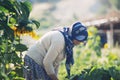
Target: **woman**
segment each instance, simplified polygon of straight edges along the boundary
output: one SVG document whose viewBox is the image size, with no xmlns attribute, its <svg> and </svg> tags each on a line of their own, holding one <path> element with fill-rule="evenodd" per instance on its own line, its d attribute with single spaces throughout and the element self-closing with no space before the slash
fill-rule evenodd
<svg viewBox="0 0 120 80">
<path fill-rule="evenodd" d="M 24 72 L 26 80 L 58 80 L 57 74 L 58 72 L 58 68 L 61 61 L 66 58 L 66 67 L 68 75 L 70 75 L 70 65 L 74 63 L 73 54 L 73 47 L 78 44 L 87 40 L 88 34 L 86 27 L 79 22 L 75 22 L 70 28 L 66 27 L 62 29 L 56 30 L 51 31 L 47 33 L 39 40 L 29 49 L 28 50 L 26 55 L 24 59 L 25 65 L 26 66 L 28 66 L 28 69 L 25 69 Z"/>
</svg>

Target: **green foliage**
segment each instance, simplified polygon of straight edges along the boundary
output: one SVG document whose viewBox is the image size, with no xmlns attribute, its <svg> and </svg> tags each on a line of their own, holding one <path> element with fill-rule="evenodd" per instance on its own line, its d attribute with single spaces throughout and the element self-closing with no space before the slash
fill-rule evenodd
<svg viewBox="0 0 120 80">
<path fill-rule="evenodd" d="M 110 67 L 107 69 L 102 68 L 104 67 L 99 67 L 96 66 L 92 67 L 88 69 L 85 69 L 81 72 L 82 73 L 71 78 L 71 80 L 119 80 L 120 79 L 119 74 L 120 76 L 120 69 L 119 71 L 118 67 L 112 66 L 114 67 Z"/>
<path fill-rule="evenodd" d="M 36 23 L 34 24 L 38 27 L 37 28 L 40 26 L 38 22 L 34 20 L 30 20 L 29 18 L 30 12 L 32 9 L 31 3 L 27 1 L 22 2 L 15 0 L 10 0 L 12 1 L 8 0 L 0 0 L 0 10 L 1 8 L 0 15 L 3 17 L 0 17 L 0 24 L 3 24 L 0 26 L 7 26 L 5 25 L 12 26 L 16 26 L 18 28 L 22 29 L 24 27 L 28 27 L 27 24 Z"/>
<path fill-rule="evenodd" d="M 21 2 L 17 0 L 0 0 L 0 80 L 24 80 L 23 76 L 22 67 L 23 69 L 22 52 L 27 50 L 27 47 L 23 44 L 21 42 L 20 36 L 16 35 L 15 34 L 14 28 L 13 30 L 12 27 L 15 27 L 18 31 L 22 31 L 26 29 L 30 29 L 28 30 L 31 31 L 33 30 L 32 26 L 28 26 L 29 22 L 31 24 L 32 22 L 32 24 L 34 23 L 37 27 L 38 29 L 40 25 L 39 22 L 38 22 L 34 20 L 30 20 L 29 17 L 30 12 L 32 8 L 31 3 L 27 1 Z"/>
<path fill-rule="evenodd" d="M 86 48 L 90 50 L 88 51 L 92 51 L 88 53 L 92 53 L 91 52 L 96 54 L 96 55 L 100 57 L 101 55 L 101 50 L 99 49 L 101 49 L 100 36 L 96 33 L 98 33 L 97 29 L 94 27 L 92 27 L 88 28 L 88 31 L 89 35 L 87 43 Z M 93 44 L 94 44 L 94 45 L 93 46 Z"/>
<path fill-rule="evenodd" d="M 100 43 L 100 38 L 98 34 L 96 33 L 98 33 L 96 28 L 94 27 L 90 27 L 88 28 L 89 36 L 86 46 L 83 46 L 83 44 L 78 45 L 80 46 L 75 47 L 74 52 L 75 53 L 74 56 L 75 62 L 73 66 L 71 68 L 71 75 L 70 79 L 67 78 L 66 75 L 67 77 L 66 71 L 64 66 L 64 62 L 61 64 L 59 74 L 59 79 L 62 80 L 120 80 L 120 66 L 119 68 L 120 62 L 120 56 L 119 54 L 114 52 L 110 49 L 105 49 L 105 50 L 103 53 Z"/>
</svg>

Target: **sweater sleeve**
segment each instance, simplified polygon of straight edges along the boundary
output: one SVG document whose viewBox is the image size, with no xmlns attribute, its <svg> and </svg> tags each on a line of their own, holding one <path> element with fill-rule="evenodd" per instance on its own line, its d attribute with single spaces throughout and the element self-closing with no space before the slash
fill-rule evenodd
<svg viewBox="0 0 120 80">
<path fill-rule="evenodd" d="M 55 73 L 57 77 L 58 75 L 58 71 L 59 65 L 57 65 L 56 69 L 55 67 Z"/>
<path fill-rule="evenodd" d="M 45 56 L 43 61 L 44 67 L 48 75 L 51 74 L 55 74 L 55 70 L 53 64 L 55 61 L 62 48 L 61 44 L 62 43 L 58 41 L 60 40 L 55 40 L 54 42 L 54 39 L 51 43 L 51 45 L 48 50 L 46 56 Z"/>
</svg>

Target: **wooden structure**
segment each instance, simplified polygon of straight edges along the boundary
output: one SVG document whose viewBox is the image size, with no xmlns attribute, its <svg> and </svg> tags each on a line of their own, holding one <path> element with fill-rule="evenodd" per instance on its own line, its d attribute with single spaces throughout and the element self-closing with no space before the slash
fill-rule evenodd
<svg viewBox="0 0 120 80">
<path fill-rule="evenodd" d="M 103 44 L 108 43 L 109 47 L 112 47 L 116 45 L 116 44 L 120 45 L 120 12 L 112 12 L 100 18 L 96 19 L 95 19 L 84 21 L 84 24 L 89 27 L 91 26 L 95 26 L 98 30 L 101 37 L 101 40 L 103 40 L 102 44 L 105 45 Z"/>
</svg>

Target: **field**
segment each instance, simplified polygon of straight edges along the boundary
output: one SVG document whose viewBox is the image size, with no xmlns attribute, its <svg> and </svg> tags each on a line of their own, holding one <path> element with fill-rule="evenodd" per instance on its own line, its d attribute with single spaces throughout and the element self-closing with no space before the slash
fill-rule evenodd
<svg viewBox="0 0 120 80">
<path fill-rule="evenodd" d="M 59 75 L 59 79 L 61 80 L 120 80 L 120 59 L 119 48 L 109 49 L 101 49 L 101 56 L 97 56 L 96 53 L 93 52 L 88 50 L 88 51 L 84 49 L 79 49 L 78 47 L 74 55 L 75 59 L 75 64 L 72 66 L 71 71 L 71 77 L 69 79 L 67 78 L 67 74 L 65 69 L 64 60 L 60 67 Z M 80 51 L 81 52 L 77 52 L 78 48 Z"/>
</svg>

